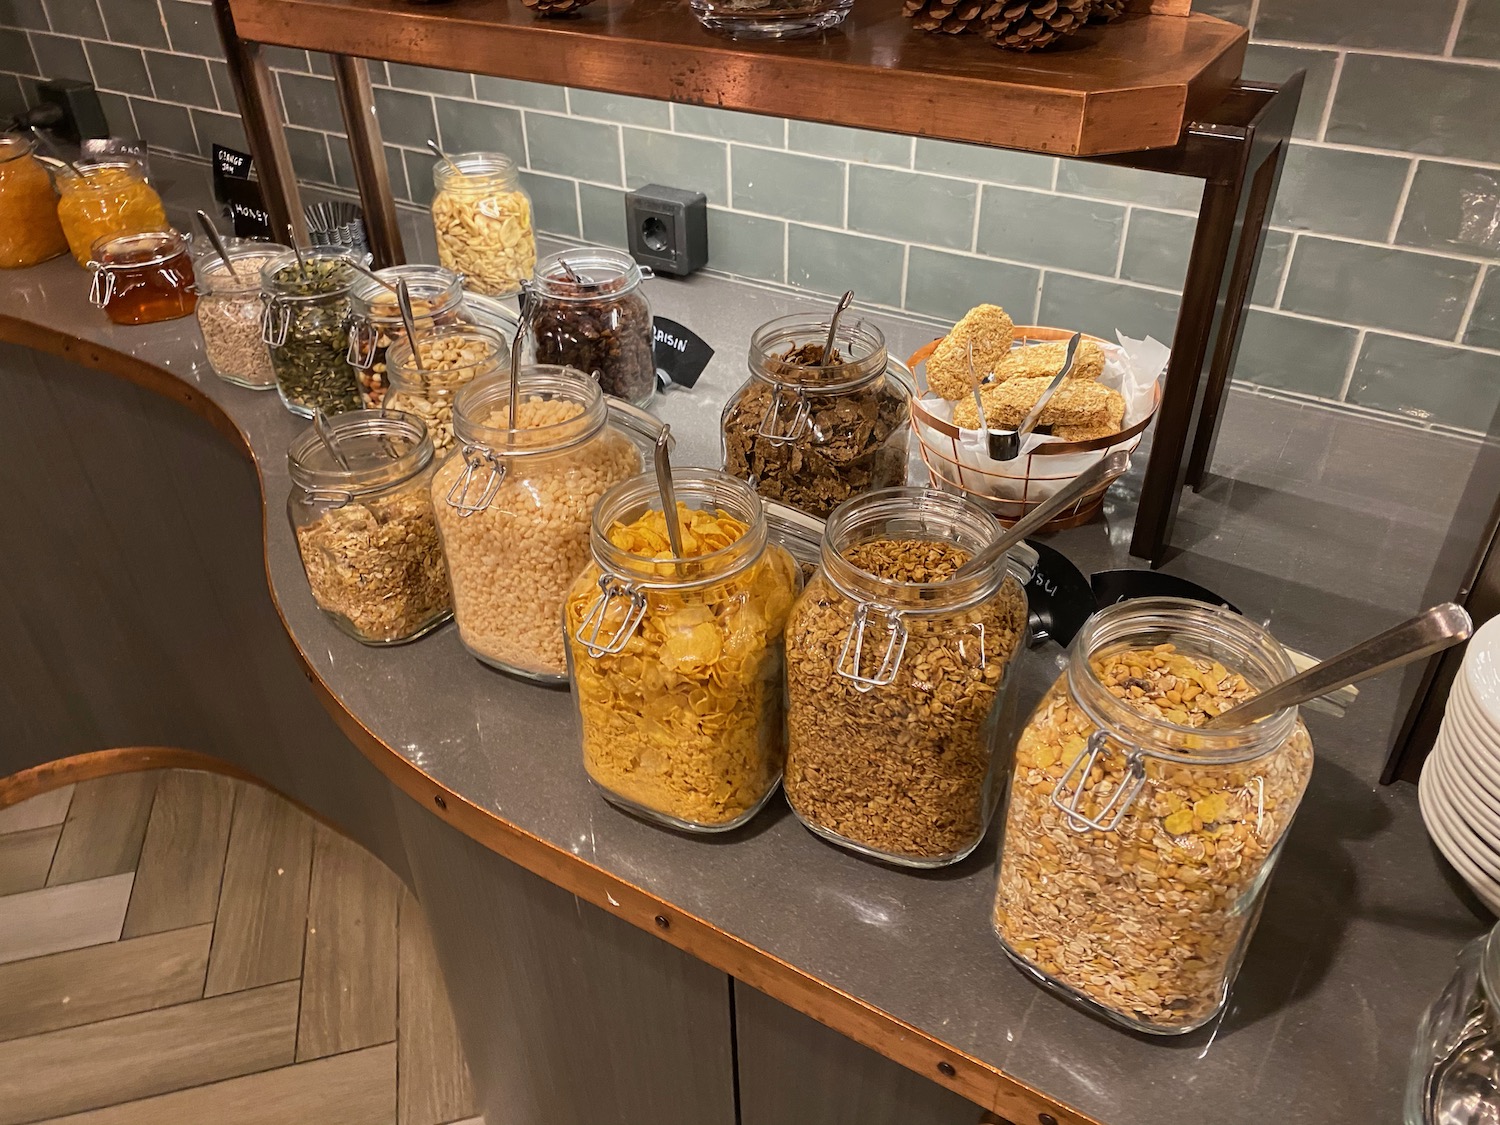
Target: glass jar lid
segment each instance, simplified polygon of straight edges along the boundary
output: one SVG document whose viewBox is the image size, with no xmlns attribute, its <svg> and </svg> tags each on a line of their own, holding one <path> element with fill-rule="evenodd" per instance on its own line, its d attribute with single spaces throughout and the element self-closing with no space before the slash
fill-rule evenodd
<svg viewBox="0 0 1500 1125">
<path fill-rule="evenodd" d="M 0 164 L 32 155 L 35 151 L 36 143 L 31 137 L 15 132 L 0 132 Z"/>
<path fill-rule="evenodd" d="M 66 193 L 102 193 L 118 190 L 123 182 L 144 182 L 145 172 L 141 164 L 134 159 L 113 157 L 109 158 L 81 158 L 70 164 L 61 164 L 53 169 L 59 191 Z M 75 167 L 82 172 L 82 176 L 74 171 Z"/>
<path fill-rule="evenodd" d="M 536 399 L 574 405 L 579 409 L 558 421 L 538 426 L 508 426 L 510 380 L 508 372 L 478 377 L 459 391 L 454 401 L 454 434 L 460 443 L 506 457 L 556 453 L 583 443 L 601 431 L 609 416 L 604 397 L 595 379 L 573 368 L 557 365 L 530 365 L 519 368 L 517 402 Z"/>
<path fill-rule="evenodd" d="M 233 271 L 212 247 L 205 247 L 195 262 L 195 270 L 200 288 L 215 294 L 235 294 L 257 292 L 261 287 L 261 268 L 273 258 L 289 252 L 290 248 L 280 244 L 249 239 L 230 238 L 223 241 Z"/>
<path fill-rule="evenodd" d="M 841 319 L 835 338 L 835 349 L 842 362 L 835 364 L 822 364 L 821 352 L 827 336 L 828 316 L 820 313 L 796 313 L 773 319 L 760 326 L 752 336 L 749 349 L 748 364 L 752 375 L 775 385 L 812 393 L 831 393 L 852 389 L 872 380 L 885 372 L 888 365 L 888 354 L 883 333 L 872 321 L 846 316 Z M 802 362 L 809 355 L 814 362 Z"/>
<path fill-rule="evenodd" d="M 294 439 L 287 453 L 289 473 L 294 483 L 312 500 L 340 500 L 380 492 L 406 482 L 424 470 L 431 462 L 435 451 L 425 423 L 415 415 L 399 411 L 357 410 L 331 416 L 326 420 L 328 443 L 319 434 L 317 424 L 311 424 Z M 342 465 L 329 446 L 330 441 L 348 466 Z"/>
<path fill-rule="evenodd" d="M 393 390 L 422 395 L 437 392 L 451 392 L 478 377 L 488 374 L 509 361 L 510 349 L 503 336 L 493 330 L 472 324 L 460 323 L 419 329 L 417 343 L 422 349 L 425 366 L 419 366 L 413 354 L 412 343 L 403 330 L 391 343 L 386 354 L 387 374 Z M 434 367 L 430 353 L 435 350 L 442 350 L 443 356 Z"/>
<path fill-rule="evenodd" d="M 533 274 L 534 292 L 549 299 L 584 302 L 621 295 L 635 289 L 650 273 L 640 267 L 628 253 L 605 247 L 585 247 L 553 253 L 538 261 Z"/>
<path fill-rule="evenodd" d="M 144 231 L 104 236 L 96 240 L 91 247 L 91 265 L 97 270 L 136 269 L 159 265 L 184 253 L 188 245 L 187 237 L 175 231 L 176 230 Z"/>
<path fill-rule="evenodd" d="M 353 266 L 354 256 L 350 249 L 334 246 L 314 246 L 301 251 L 289 250 L 273 258 L 262 267 L 260 278 L 262 291 L 279 301 L 314 300 L 347 295 L 358 276 Z"/>
<path fill-rule="evenodd" d="M 419 322 L 448 313 L 459 307 L 464 302 L 463 275 L 444 267 L 425 265 L 399 265 L 374 271 L 374 275 L 394 285 L 400 280 L 405 280 L 412 300 L 414 318 Z M 355 313 L 378 325 L 393 326 L 402 323 L 395 292 L 369 277 L 361 275 L 353 283 L 351 294 Z"/>
<path fill-rule="evenodd" d="M 519 184 L 517 166 L 511 158 L 503 153 L 479 151 L 459 154 L 448 160 L 439 160 L 433 166 L 433 182 L 435 190 L 440 192 L 477 193 L 498 190 L 515 190 Z"/>
</svg>

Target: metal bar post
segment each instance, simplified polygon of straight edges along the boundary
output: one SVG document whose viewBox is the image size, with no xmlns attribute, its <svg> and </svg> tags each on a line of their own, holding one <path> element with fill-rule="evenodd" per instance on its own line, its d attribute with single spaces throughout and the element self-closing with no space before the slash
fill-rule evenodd
<svg viewBox="0 0 1500 1125">
<path fill-rule="evenodd" d="M 333 54 L 331 58 L 341 113 L 345 124 L 357 188 L 360 199 L 368 241 L 376 268 L 402 264 L 406 261 L 395 208 L 367 63 L 363 58 Z"/>
</svg>

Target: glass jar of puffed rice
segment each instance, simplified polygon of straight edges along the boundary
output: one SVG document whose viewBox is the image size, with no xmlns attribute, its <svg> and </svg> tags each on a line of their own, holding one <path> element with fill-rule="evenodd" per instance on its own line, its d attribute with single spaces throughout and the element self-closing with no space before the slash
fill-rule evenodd
<svg viewBox="0 0 1500 1125">
<path fill-rule="evenodd" d="M 661 424 L 644 412 L 603 395 L 592 377 L 566 366 L 538 365 L 520 368 L 515 418 L 510 417 L 509 373 L 479 377 L 459 391 L 453 403 L 452 424 L 457 447 L 434 477 L 432 492 L 454 592 L 455 616 L 461 641 L 474 656 L 493 667 L 540 682 L 564 684 L 568 674 L 559 620 L 564 594 L 589 558 L 590 521 L 595 503 L 612 485 L 641 471 L 641 453 L 629 434 L 645 445 L 654 443 Z"/>
<path fill-rule="evenodd" d="M 1109 1019 L 1134 1030 L 1172 1036 L 1203 1026 L 1221 1013 L 1258 918 L 1262 897 L 1311 773 L 1313 748 L 1295 707 L 1241 727 L 1202 729 L 1206 720 L 1291 676 L 1295 670 L 1283 647 L 1263 627 L 1227 609 L 1172 597 L 1121 602 L 1094 615 L 1074 639 L 1065 672 L 1038 704 L 1019 740 L 1007 804 L 994 918 L 997 933 L 1010 956 L 1035 979 Z"/>
<path fill-rule="evenodd" d="M 431 205 L 440 265 L 464 275 L 466 287 L 491 296 L 506 296 L 520 291 L 522 281 L 530 277 L 537 261 L 531 199 L 519 182 L 516 165 L 506 154 L 491 152 L 473 152 L 438 161 L 433 168 L 434 194 Z"/>
</svg>

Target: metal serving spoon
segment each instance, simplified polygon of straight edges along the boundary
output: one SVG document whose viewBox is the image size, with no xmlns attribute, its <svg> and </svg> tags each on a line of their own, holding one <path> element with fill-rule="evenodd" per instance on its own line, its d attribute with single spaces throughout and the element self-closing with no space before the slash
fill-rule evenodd
<svg viewBox="0 0 1500 1125">
<path fill-rule="evenodd" d="M 851 305 L 855 295 L 853 290 L 845 292 L 839 301 L 831 317 L 823 351 L 820 356 L 819 365 L 825 367 L 831 366 L 831 358 L 834 353 L 836 333 L 841 319 L 844 313 Z"/>
<path fill-rule="evenodd" d="M 675 492 L 670 463 L 669 449 L 671 438 L 670 426 L 664 423 L 655 444 L 654 467 L 662 503 L 668 537 L 674 557 L 680 560 L 683 556 L 683 545 Z"/>
<path fill-rule="evenodd" d="M 213 221 L 205 211 L 200 209 L 194 213 L 212 247 L 224 263 L 231 277 L 238 279 L 239 275 L 237 270 L 229 255 L 220 235 Z"/>
</svg>

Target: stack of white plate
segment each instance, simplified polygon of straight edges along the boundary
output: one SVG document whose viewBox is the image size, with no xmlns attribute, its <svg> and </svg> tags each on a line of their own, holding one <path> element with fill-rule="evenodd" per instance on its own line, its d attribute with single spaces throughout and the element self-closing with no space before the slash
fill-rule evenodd
<svg viewBox="0 0 1500 1125">
<path fill-rule="evenodd" d="M 1424 821 L 1435 843 L 1474 892 L 1495 914 L 1500 915 L 1500 618 L 1489 622 L 1471 637 L 1462 665 L 1451 690 L 1435 748 L 1424 765 L 1419 786 L 1419 799 Z"/>
</svg>

